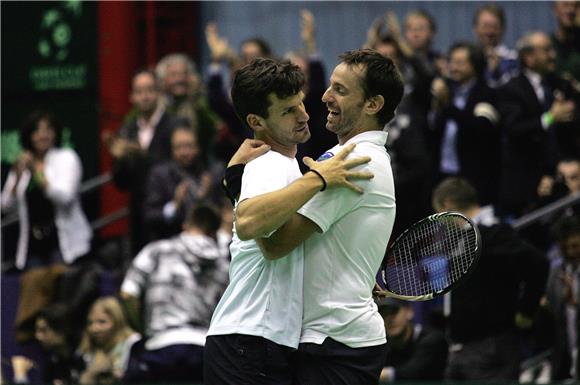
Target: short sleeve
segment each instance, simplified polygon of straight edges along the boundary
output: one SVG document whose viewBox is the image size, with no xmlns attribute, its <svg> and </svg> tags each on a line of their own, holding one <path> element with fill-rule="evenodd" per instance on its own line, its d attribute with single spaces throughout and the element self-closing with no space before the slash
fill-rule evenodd
<svg viewBox="0 0 580 385">
<path fill-rule="evenodd" d="M 308 201 L 304 206 L 298 210 L 298 213 L 304 216 L 317 224 L 323 234 L 336 222 L 345 215 L 359 207 L 361 203 L 361 196 L 357 193 L 348 189 L 341 188 L 337 188 L 317 193 L 310 201 Z"/>
</svg>

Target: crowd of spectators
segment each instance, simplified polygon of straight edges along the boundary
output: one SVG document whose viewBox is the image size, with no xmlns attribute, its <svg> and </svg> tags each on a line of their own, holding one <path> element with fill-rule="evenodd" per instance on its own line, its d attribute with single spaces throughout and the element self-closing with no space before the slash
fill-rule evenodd
<svg viewBox="0 0 580 385">
<path fill-rule="evenodd" d="M 566 196 L 580 194 L 580 2 L 554 2 L 555 32 L 529 31 L 512 48 L 501 42 L 507 22 L 500 3 L 481 5 L 473 15 L 473 37 L 451 42 L 446 53 L 432 49 L 438 22 L 424 10 L 410 11 L 401 25 L 392 11 L 380 16 L 369 28 L 365 45 L 394 60 L 405 79 L 405 93 L 395 118 L 386 125 L 397 194 L 395 236 L 414 222 L 435 211 L 455 210 L 473 218 L 480 226 L 483 242 L 482 262 L 469 282 L 451 295 L 451 310 L 444 324 L 415 323 L 412 305 L 393 300 L 378 302 L 389 338 L 389 356 L 381 380 L 518 380 L 522 360 L 549 350 L 548 369 L 535 377 L 551 380 L 578 378 L 578 347 L 580 280 L 580 208 L 575 204 L 538 225 L 543 236 L 528 240 L 508 226 L 514 219 Z M 218 31 L 218 22 L 208 23 L 204 32 L 212 60 L 203 77 L 187 54 L 167 54 L 155 67 L 137 70 L 131 80 L 131 109 L 116 133 L 101 138 L 112 159 L 113 185 L 130 193 L 129 220 L 130 260 L 121 263 L 115 297 L 99 297 L 100 253 L 91 248 L 92 231 L 82 208 L 79 191 L 83 168 L 75 150 L 60 147 L 61 124 L 50 111 L 34 111 L 25 121 L 19 134 L 23 152 L 9 171 L 1 196 L 2 215 L 14 209 L 20 219 L 11 258 L 15 269 L 22 272 L 21 295 L 15 332 L 20 343 L 36 340 L 47 354 L 42 379 L 45 383 L 184 382 L 201 381 L 203 345 L 211 314 L 227 283 L 228 249 L 232 227 L 232 207 L 221 188 L 223 172 L 234 152 L 252 133 L 237 117 L 228 92 L 234 72 L 257 57 L 275 56 L 265 38 L 248 37 L 237 52 Z M 304 48 L 283 55 L 301 67 L 307 78 L 304 101 L 313 138 L 299 149 L 298 159 L 307 155 L 316 158 L 332 144 L 332 134 L 323 129 L 327 112 L 321 100 L 328 81 L 317 47 L 315 15 L 305 9 L 299 17 Z M 28 383 L 39 366 L 26 356 L 11 356 L 12 382 Z"/>
</svg>

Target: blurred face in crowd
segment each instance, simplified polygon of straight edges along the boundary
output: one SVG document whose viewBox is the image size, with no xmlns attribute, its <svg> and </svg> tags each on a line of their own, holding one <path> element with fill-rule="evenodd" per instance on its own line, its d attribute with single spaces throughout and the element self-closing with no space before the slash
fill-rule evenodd
<svg viewBox="0 0 580 385">
<path fill-rule="evenodd" d="M 474 28 L 475 33 L 479 40 L 481 44 L 485 47 L 496 47 L 500 43 L 503 33 L 503 28 L 500 20 L 497 16 L 490 12 L 483 10 L 479 15 L 476 21 Z"/>
<path fill-rule="evenodd" d="M 554 13 L 557 19 L 559 26 L 565 29 L 570 29 L 574 27 L 575 23 L 576 15 L 580 6 L 577 1 L 556 1 L 554 4 Z"/>
<path fill-rule="evenodd" d="M 580 233 L 576 233 L 571 235 L 566 239 L 562 241 L 560 246 L 564 256 L 567 261 L 576 265 L 580 264 Z"/>
<path fill-rule="evenodd" d="M 405 36 L 407 41 L 414 50 L 427 50 L 430 46 L 433 35 L 429 21 L 420 15 L 412 14 L 406 18 L 405 27 Z"/>
<path fill-rule="evenodd" d="M 65 339 L 64 335 L 56 331 L 50 327 L 46 320 L 42 318 L 37 318 L 35 325 L 35 337 L 39 342 L 44 349 L 49 350 L 54 350 L 59 348 L 65 345 Z"/>
<path fill-rule="evenodd" d="M 451 79 L 459 83 L 459 84 L 463 84 L 469 81 L 475 77 L 475 71 L 473 66 L 470 60 L 469 54 L 469 50 L 466 48 L 455 48 L 450 54 L 449 67 L 450 75 Z"/>
<path fill-rule="evenodd" d="M 396 66 L 400 67 L 400 58 L 399 53 L 396 46 L 393 44 L 389 42 L 378 42 L 374 48 L 375 50 L 385 57 L 389 58 L 394 61 Z"/>
<path fill-rule="evenodd" d="M 155 77 L 149 73 L 140 73 L 133 79 L 131 96 L 130 98 L 133 105 L 138 109 L 141 114 L 149 115 L 153 113 L 157 107 L 159 93 Z"/>
<path fill-rule="evenodd" d="M 105 346 L 112 340 L 114 333 L 114 323 L 113 319 L 105 310 L 103 306 L 98 304 L 93 306 L 89 314 L 87 322 L 87 331 L 92 341 L 98 346 Z"/>
<path fill-rule="evenodd" d="M 256 132 L 258 138 L 275 147 L 291 150 L 295 149 L 296 145 L 300 143 L 304 143 L 311 137 L 308 124 L 309 116 L 306 111 L 303 102 L 305 94 L 301 91 L 295 95 L 282 99 L 279 98 L 273 93 L 268 96 L 270 103 L 268 110 L 268 118 L 254 116 L 259 118 L 260 123 L 256 128 L 256 125 L 251 125 Z"/>
<path fill-rule="evenodd" d="M 176 98 L 185 97 L 188 93 L 190 85 L 195 79 L 190 72 L 186 62 L 180 61 L 176 61 L 167 65 L 165 73 L 164 84 L 165 91 Z"/>
<path fill-rule="evenodd" d="M 30 136 L 32 147 L 37 155 L 44 155 L 48 150 L 54 146 L 55 142 L 56 134 L 54 129 L 50 123 L 49 119 L 42 119 L 38 121 L 36 130 L 32 132 L 31 137 Z"/>
<path fill-rule="evenodd" d="M 252 41 L 249 41 L 244 43 L 241 47 L 240 52 L 241 57 L 244 64 L 248 64 L 254 59 L 258 57 L 263 57 L 264 55 L 260 46 L 256 43 Z"/>
<path fill-rule="evenodd" d="M 176 129 L 173 133 L 171 140 L 172 152 L 172 156 L 175 162 L 181 167 L 185 168 L 191 166 L 196 158 L 198 157 L 200 152 L 196 136 L 190 129 Z"/>
<path fill-rule="evenodd" d="M 566 185 L 571 193 L 576 193 L 580 192 L 580 161 L 563 161 L 558 164 L 558 172 L 562 177 Z"/>
<path fill-rule="evenodd" d="M 530 42 L 533 49 L 527 56 L 525 59 L 527 63 L 527 67 L 541 74 L 546 74 L 555 71 L 556 61 L 556 53 L 548 36 L 541 32 L 530 35 Z"/>
<path fill-rule="evenodd" d="M 339 139 L 347 137 L 354 129 L 359 127 L 364 114 L 363 109 L 365 101 L 365 97 L 362 85 L 366 69 L 362 66 L 349 66 L 344 63 L 340 63 L 334 70 L 330 78 L 330 85 L 323 95 L 322 100 L 326 105 L 329 112 L 327 119 L 326 128 L 337 135 Z"/>
<path fill-rule="evenodd" d="M 380 312 L 383 316 L 387 338 L 391 338 L 402 337 L 408 329 L 413 318 L 413 311 L 411 306 L 386 306 L 386 308 Z"/>
</svg>

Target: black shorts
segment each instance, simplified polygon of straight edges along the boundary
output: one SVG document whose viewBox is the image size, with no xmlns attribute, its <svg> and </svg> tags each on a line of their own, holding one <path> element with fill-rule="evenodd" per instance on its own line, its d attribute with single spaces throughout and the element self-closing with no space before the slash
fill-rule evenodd
<svg viewBox="0 0 580 385">
<path fill-rule="evenodd" d="M 330 338 L 326 338 L 323 344 L 305 343 L 300 344 L 298 351 L 295 355 L 295 384 L 302 385 L 376 385 L 379 381 L 381 371 L 386 360 L 386 344 L 360 348 L 351 348 Z"/>
<path fill-rule="evenodd" d="M 204 385 L 292 385 L 293 368 L 291 364 L 291 348 L 280 345 L 261 337 L 239 334 L 217 335 L 207 336 L 204 354 Z"/>
</svg>

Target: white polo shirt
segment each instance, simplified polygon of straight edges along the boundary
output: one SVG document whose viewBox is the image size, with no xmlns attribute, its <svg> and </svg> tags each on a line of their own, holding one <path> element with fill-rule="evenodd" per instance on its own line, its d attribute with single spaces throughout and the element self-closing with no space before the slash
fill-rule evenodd
<svg viewBox="0 0 580 385">
<path fill-rule="evenodd" d="M 230 266 L 230 282 L 213 315 L 208 335 L 243 334 L 262 337 L 281 345 L 297 348 L 299 341 L 302 320 L 303 300 L 303 247 L 299 247 L 283 258 L 271 261 L 265 258 L 254 240 L 243 241 L 238 238 L 234 225 L 234 235 L 230 248 L 232 259 Z M 239 201 L 284 188 L 296 179 L 302 176 L 296 159 L 286 157 L 274 151 L 270 151 L 247 164 L 244 170 Z"/>
<path fill-rule="evenodd" d="M 356 183 L 365 189 L 362 195 L 346 189 L 331 189 L 318 194 L 298 211 L 317 224 L 324 234 L 316 233 L 305 242 L 304 283 L 304 316 L 300 342 L 322 343 L 328 337 L 354 348 L 378 345 L 386 342 L 386 338 L 383 321 L 372 298 L 375 277 L 384 256 L 395 218 L 395 193 L 390 158 L 385 149 L 387 133 L 380 131 L 363 132 L 346 142 L 358 144 L 349 157 L 370 156 L 371 162 L 359 168 L 374 173 L 374 179 Z M 337 145 L 320 158 L 328 158 L 340 151 L 343 146 Z"/>
</svg>

